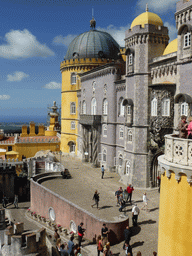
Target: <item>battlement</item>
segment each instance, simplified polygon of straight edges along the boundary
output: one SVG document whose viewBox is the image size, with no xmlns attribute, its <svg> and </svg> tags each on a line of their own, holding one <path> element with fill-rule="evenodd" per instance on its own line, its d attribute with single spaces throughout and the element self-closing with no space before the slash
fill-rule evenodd
<svg viewBox="0 0 192 256">
<path fill-rule="evenodd" d="M 77 59 L 63 60 L 65 61 L 61 62 L 60 69 L 61 69 L 68 66 L 90 65 L 90 64 L 93 65 L 97 65 L 104 64 L 108 62 L 110 62 L 113 60 L 109 60 L 102 58 L 81 58 L 83 59 L 75 58 Z"/>
<path fill-rule="evenodd" d="M 28 127 L 27 125 L 23 125 L 22 128 L 22 133 L 20 135 L 21 137 L 34 136 L 44 136 L 45 134 L 45 128 L 43 124 L 40 124 L 38 127 L 38 134 L 35 133 L 35 124 L 34 122 L 30 122 L 29 127 L 29 129 L 30 131 L 28 135 Z"/>
<path fill-rule="evenodd" d="M 36 232 L 33 231 L 29 232 L 24 232 L 24 224 L 22 223 L 16 223 L 12 226 L 10 226 L 5 229 L 4 234 L 4 245 L 2 248 L 2 255 L 27 255 L 33 253 L 40 253 L 44 251 L 46 251 L 46 230 L 43 228 Z"/>
</svg>

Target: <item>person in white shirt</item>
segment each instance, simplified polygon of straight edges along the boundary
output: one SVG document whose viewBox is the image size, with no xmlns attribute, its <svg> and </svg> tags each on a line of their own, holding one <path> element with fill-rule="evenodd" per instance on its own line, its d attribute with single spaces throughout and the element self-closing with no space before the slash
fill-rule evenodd
<svg viewBox="0 0 192 256">
<path fill-rule="evenodd" d="M 134 204 L 133 208 L 132 209 L 132 222 L 133 226 L 137 226 L 138 214 L 139 216 L 140 211 L 137 205 L 138 204 Z"/>
<path fill-rule="evenodd" d="M 147 198 L 146 193 L 143 193 L 143 205 L 141 209 L 141 210 L 145 210 L 148 211 L 148 203 L 149 199 Z"/>
</svg>

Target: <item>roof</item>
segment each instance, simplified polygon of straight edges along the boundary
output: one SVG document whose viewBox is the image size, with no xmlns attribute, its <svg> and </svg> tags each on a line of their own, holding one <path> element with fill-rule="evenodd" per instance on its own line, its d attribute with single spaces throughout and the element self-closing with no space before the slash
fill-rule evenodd
<svg viewBox="0 0 192 256">
<path fill-rule="evenodd" d="M 177 51 L 178 45 L 178 43 L 177 38 L 175 39 L 168 44 L 163 53 L 163 55 L 166 55 Z"/>
<path fill-rule="evenodd" d="M 143 13 L 136 17 L 133 21 L 131 25 L 131 30 L 134 26 L 139 25 L 141 25 L 143 28 L 145 24 L 151 24 L 159 26 L 163 26 L 163 22 L 160 17 L 157 14 L 150 12 L 147 11 Z"/>
<path fill-rule="evenodd" d="M 85 32 L 76 37 L 70 44 L 67 51 L 65 58 L 65 60 L 73 59 L 78 58 L 102 58 L 113 59 L 117 59 L 119 58 L 118 54 L 120 51 L 120 47 L 118 44 L 111 35 L 106 32 L 102 31 L 99 31 L 94 29 L 87 32 Z"/>
</svg>

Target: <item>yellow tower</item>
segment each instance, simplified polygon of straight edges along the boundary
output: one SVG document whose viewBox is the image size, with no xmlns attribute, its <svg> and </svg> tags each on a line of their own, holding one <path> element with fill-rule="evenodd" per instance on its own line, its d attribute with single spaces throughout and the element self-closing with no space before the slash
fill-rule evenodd
<svg viewBox="0 0 192 256">
<path fill-rule="evenodd" d="M 78 116 L 80 112 L 80 106 L 78 106 L 78 102 L 77 93 L 80 92 L 80 82 L 78 74 L 84 72 L 88 71 L 98 66 L 103 65 L 117 58 L 119 51 L 119 46 L 115 40 L 108 33 L 101 31 L 96 30 L 95 27 L 96 22 L 95 22 L 94 17 L 90 22 L 90 31 L 81 34 L 74 39 L 69 46 L 64 61 L 61 63 L 60 68 L 62 75 L 61 105 L 61 151 L 66 153 L 73 152 L 77 153 L 77 148 L 78 120 Z"/>
</svg>

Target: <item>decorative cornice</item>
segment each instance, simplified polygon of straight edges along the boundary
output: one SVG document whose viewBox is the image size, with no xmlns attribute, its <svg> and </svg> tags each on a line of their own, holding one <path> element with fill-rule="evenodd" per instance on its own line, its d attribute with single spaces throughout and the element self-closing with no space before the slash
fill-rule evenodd
<svg viewBox="0 0 192 256">
<path fill-rule="evenodd" d="M 168 76 L 169 74 L 174 75 L 172 74 L 176 75 L 177 73 L 177 62 L 175 62 L 168 64 L 159 66 L 157 67 L 151 68 L 151 76 L 152 80 L 155 76 L 156 79 L 157 77 L 160 78 L 162 76 Z"/>
<path fill-rule="evenodd" d="M 106 76 L 104 75 L 110 74 L 115 75 L 120 73 L 121 72 L 120 69 L 119 69 L 115 67 L 109 67 L 102 69 L 97 71 L 97 70 L 94 71 L 89 74 L 82 74 L 81 81 L 83 82 L 90 79 L 94 79 L 101 76 Z"/>
</svg>

